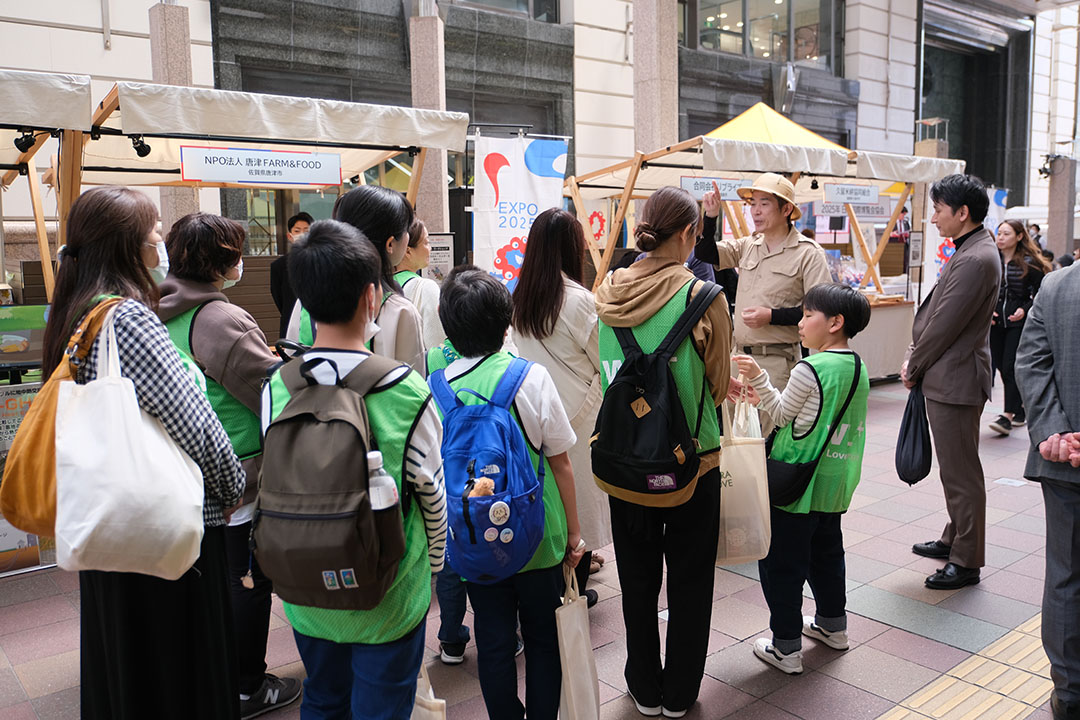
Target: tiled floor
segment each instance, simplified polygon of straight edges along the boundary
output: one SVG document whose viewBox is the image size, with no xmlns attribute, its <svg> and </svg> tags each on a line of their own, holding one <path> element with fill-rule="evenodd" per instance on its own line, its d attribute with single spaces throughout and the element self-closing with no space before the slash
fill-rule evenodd
<svg viewBox="0 0 1080 720">
<path fill-rule="evenodd" d="M 984 429 L 981 448 L 988 493 L 987 565 L 979 585 L 952 592 L 927 591 L 921 580 L 944 563 L 912 555 L 910 544 L 936 538 L 946 517 L 941 487 L 936 475 L 909 489 L 893 474 L 893 446 L 907 394 L 894 382 L 872 388 L 863 479 L 843 523 L 847 554 L 851 649 L 843 654 L 808 640 L 804 648 L 806 672 L 798 678 L 784 675 L 753 658 L 750 645 L 767 630 L 768 616 L 754 564 L 717 569 L 708 661 L 698 703 L 687 718 L 792 719 L 1026 718 L 1050 720 L 1048 666 L 1039 641 L 1039 606 L 1042 593 L 1044 530 L 1042 499 L 1038 486 L 1022 480 L 1028 437 L 1024 428 L 1003 439 Z M 0 581 L 0 718 L 55 720 L 78 718 L 78 579 L 62 571 L 45 571 Z M 640 718 L 627 694 L 622 674 L 625 657 L 619 587 L 613 550 L 607 548 L 608 565 L 590 581 L 602 600 L 590 613 L 604 719 Z M 463 666 L 445 667 L 435 658 L 438 607 L 433 605 L 427 628 L 427 661 L 436 694 L 447 701 L 451 720 L 486 718 L 476 671 L 475 649 L 469 646 Z M 277 674 L 302 677 L 304 672 L 279 603 L 274 606 L 267 662 Z M 266 717 L 281 720 L 299 719 L 299 704 Z M 996 415 L 1000 399 L 987 406 L 986 422 Z M 666 604 L 663 594 L 658 609 L 663 629 Z M 812 599 L 803 608 L 812 613 Z"/>
</svg>

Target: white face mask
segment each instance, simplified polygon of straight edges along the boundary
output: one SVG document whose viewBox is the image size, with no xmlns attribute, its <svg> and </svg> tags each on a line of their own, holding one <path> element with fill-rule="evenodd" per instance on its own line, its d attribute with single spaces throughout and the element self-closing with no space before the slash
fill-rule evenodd
<svg viewBox="0 0 1080 720">
<path fill-rule="evenodd" d="M 237 271 L 237 275 L 236 279 L 224 278 L 223 289 L 227 289 L 234 286 L 242 279 L 243 273 L 243 260 L 241 259 L 236 267 Z"/>
<path fill-rule="evenodd" d="M 167 249 L 163 242 L 154 243 L 158 257 L 158 263 L 155 267 L 147 268 L 155 283 L 160 284 L 166 279 L 169 269 L 169 261 Z"/>
</svg>

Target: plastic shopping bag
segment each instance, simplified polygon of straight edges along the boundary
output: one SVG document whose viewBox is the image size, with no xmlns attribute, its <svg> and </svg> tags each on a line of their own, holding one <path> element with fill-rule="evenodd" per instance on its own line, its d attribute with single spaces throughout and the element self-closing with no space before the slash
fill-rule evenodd
<svg viewBox="0 0 1080 720">
<path fill-rule="evenodd" d="M 716 561 L 718 565 L 736 565 L 764 558 L 768 553 L 771 540 L 770 510 L 764 441 L 760 436 L 760 424 L 757 437 L 749 437 L 739 434 L 747 428 L 736 421 L 731 423 L 726 401 L 723 408 L 725 430 L 720 463 L 721 496 L 720 511 L 720 528 Z M 756 425 L 758 412 L 747 400 L 736 402 L 734 414 L 753 417 Z"/>
<path fill-rule="evenodd" d="M 562 674 L 560 720 L 596 720 L 600 713 L 599 688 L 598 679 L 592 647 L 586 598 L 579 594 L 575 571 L 564 564 L 563 569 L 566 586 L 562 606 L 556 609 L 556 618 Z"/>
<path fill-rule="evenodd" d="M 735 405 L 732 415 L 733 423 L 725 423 L 725 433 L 730 426 L 734 435 L 742 438 L 755 439 L 763 437 L 761 424 L 758 410 L 746 398 L 748 393 L 744 390 L 742 397 Z M 741 374 L 738 381 L 746 385 L 750 385 Z"/>
</svg>

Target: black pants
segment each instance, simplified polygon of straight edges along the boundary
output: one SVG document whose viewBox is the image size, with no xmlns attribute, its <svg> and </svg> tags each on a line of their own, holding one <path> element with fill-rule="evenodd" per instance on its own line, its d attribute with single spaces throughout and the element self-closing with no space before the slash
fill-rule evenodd
<svg viewBox="0 0 1080 720">
<path fill-rule="evenodd" d="M 990 344 L 993 369 L 1000 372 L 1004 388 L 1004 412 L 1023 415 L 1024 409 L 1021 396 L 1016 382 L 1014 370 L 1017 351 L 1023 328 L 1022 324 L 1003 327 L 999 324 L 991 326 L 990 337 Z"/>
<path fill-rule="evenodd" d="M 236 656 L 228 587 L 224 527 L 206 528 L 199 558 L 191 570 L 174 582 L 140 574 L 90 571 L 80 572 L 81 610 L 81 717 L 85 720 L 139 720 L 150 717 L 171 720 L 234 720 L 239 717 L 239 693 L 236 677 Z"/>
<path fill-rule="evenodd" d="M 803 585 L 808 580 L 814 595 L 819 618 L 844 618 L 846 608 L 845 565 L 840 513 L 824 513 L 794 514 L 773 507 L 771 511 L 772 537 L 769 553 L 758 565 L 762 589 L 770 610 L 770 628 L 775 639 L 800 640 L 803 623 L 802 617 Z"/>
<path fill-rule="evenodd" d="M 626 632 L 627 658 L 624 674 L 629 689 L 636 700 L 646 706 L 661 706 L 673 711 L 686 710 L 696 701 L 703 675 L 709 639 L 715 570 L 715 550 L 718 540 L 720 499 L 719 472 L 715 468 L 700 478 L 693 496 L 685 504 L 671 508 L 646 507 L 610 498 L 610 513 Z M 661 664 L 658 622 L 658 600 L 665 563 L 667 568 L 667 595 L 669 612 L 665 663 Z"/>
<path fill-rule="evenodd" d="M 262 573 L 255 558 L 250 559 L 254 589 L 244 588 L 241 581 L 249 570 L 249 537 L 252 525 L 248 523 L 225 528 L 229 587 L 232 603 L 232 612 L 237 644 L 239 688 L 241 694 L 250 695 L 256 693 L 263 683 L 266 667 L 265 659 L 271 610 L 272 582 Z"/>
<path fill-rule="evenodd" d="M 550 568 L 525 572 L 491 585 L 466 582 L 466 588 L 475 616 L 474 629 L 477 651 L 478 674 L 489 720 L 521 720 L 527 715 L 530 720 L 556 720 L 560 706 L 561 671 L 555 611 L 560 606 L 560 594 L 564 583 L 561 563 Z M 516 647 L 516 632 L 519 621 L 524 647 L 526 671 L 525 679 L 526 701 L 523 706 L 517 695 L 517 673 L 514 658 Z"/>
</svg>

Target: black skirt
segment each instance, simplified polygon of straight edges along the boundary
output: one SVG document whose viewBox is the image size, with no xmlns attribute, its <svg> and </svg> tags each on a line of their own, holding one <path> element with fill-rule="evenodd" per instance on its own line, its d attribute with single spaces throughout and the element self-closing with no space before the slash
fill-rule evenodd
<svg viewBox="0 0 1080 720">
<path fill-rule="evenodd" d="M 227 580 L 224 527 L 206 528 L 199 557 L 193 568 L 175 582 L 140 574 L 87 571 L 80 572 L 81 610 L 81 715 L 84 720 L 132 720 L 150 717 L 171 720 L 234 720 L 240 716 L 235 640 Z"/>
</svg>

